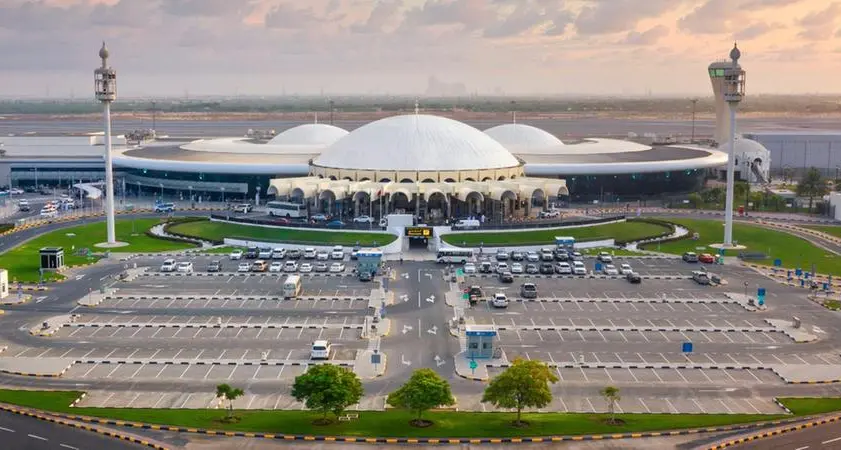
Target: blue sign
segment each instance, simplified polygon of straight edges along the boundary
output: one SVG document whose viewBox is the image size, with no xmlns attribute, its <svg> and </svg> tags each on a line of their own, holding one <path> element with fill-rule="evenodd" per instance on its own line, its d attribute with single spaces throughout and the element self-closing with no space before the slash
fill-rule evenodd
<svg viewBox="0 0 841 450">
<path fill-rule="evenodd" d="M 775 259 L 774 262 L 774 266 L 777 267 L 781 267 L 782 265 L 782 260 L 780 259 Z"/>
<path fill-rule="evenodd" d="M 804 279 L 800 279 L 800 285 L 801 287 L 805 287 L 805 281 Z"/>
<path fill-rule="evenodd" d="M 371 363 L 377 365 L 377 364 L 381 364 L 381 357 L 382 355 L 378 353 L 375 353 L 371 355 Z"/>
<path fill-rule="evenodd" d="M 469 336 L 482 336 L 493 337 L 497 335 L 496 331 L 466 331 L 466 335 Z"/>
<path fill-rule="evenodd" d="M 766 289 L 764 288 L 758 288 L 757 291 L 757 302 L 759 306 L 761 306 L 765 304 L 764 300 L 766 293 Z"/>
<path fill-rule="evenodd" d="M 718 251 L 718 252 L 720 256 L 724 256 L 725 254 L 725 250 L 724 248 L 720 248 Z"/>
<path fill-rule="evenodd" d="M 823 290 L 825 291 L 829 291 L 829 283 L 823 283 Z"/>
<path fill-rule="evenodd" d="M 600 262 L 596 262 L 598 263 L 595 263 L 595 271 L 598 272 L 602 271 L 602 264 Z"/>
<path fill-rule="evenodd" d="M 790 279 L 792 278 L 792 272 L 793 271 L 789 270 L 787 272 L 787 278 Z"/>
<path fill-rule="evenodd" d="M 795 273 L 795 275 L 799 277 L 802 276 L 803 272 L 801 268 L 796 268 Z"/>
<path fill-rule="evenodd" d="M 691 353 L 693 350 L 693 344 L 690 342 L 686 342 L 682 343 L 682 352 L 685 353 Z"/>
<path fill-rule="evenodd" d="M 380 310 L 380 317 L 384 319 L 386 314 L 384 305 L 381 305 Z"/>
</svg>

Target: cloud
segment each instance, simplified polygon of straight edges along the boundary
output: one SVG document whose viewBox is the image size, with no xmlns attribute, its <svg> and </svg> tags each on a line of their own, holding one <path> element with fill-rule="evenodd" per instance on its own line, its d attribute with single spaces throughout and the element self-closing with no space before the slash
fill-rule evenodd
<svg viewBox="0 0 841 450">
<path fill-rule="evenodd" d="M 737 7 L 742 10 L 746 10 L 750 11 L 755 10 L 775 8 L 783 7 L 803 2 L 805 0 L 747 0 L 742 4 Z"/>
<path fill-rule="evenodd" d="M 732 16 L 732 0 L 707 0 L 707 1 L 682 18 L 678 19 L 678 25 L 681 30 L 692 33 L 705 34 L 715 34 L 724 33 L 729 30 L 728 17 Z"/>
<path fill-rule="evenodd" d="M 400 11 L 400 5 L 397 1 L 387 0 L 378 2 L 371 11 L 367 19 L 364 23 L 351 25 L 352 30 L 361 33 L 368 33 L 381 32 L 397 18 Z M 336 4 L 330 5 L 328 9 L 333 9 L 337 8 L 337 1 Z"/>
<path fill-rule="evenodd" d="M 576 16 L 570 11 L 563 10 L 556 13 L 550 22 L 550 27 L 546 28 L 545 34 L 548 36 L 557 36 L 564 35 L 567 31 L 569 25 L 573 24 Z"/>
<path fill-rule="evenodd" d="M 231 15 L 238 16 L 242 16 L 253 7 L 254 0 L 162 0 L 161 6 L 162 10 L 170 14 L 178 16 L 201 16 L 216 17 L 223 16 L 230 17 Z M 150 3 L 150 0 L 142 0 L 146 3 Z M 120 0 L 121 3 L 127 0 Z"/>
<path fill-rule="evenodd" d="M 633 29 L 640 20 L 658 16 L 683 4 L 683 0 L 590 0 L 589 5 L 584 7 L 579 13 L 574 22 L 578 33 L 582 35 L 589 35 L 608 34 L 627 31 Z"/>
<path fill-rule="evenodd" d="M 319 23 L 320 19 L 315 14 L 311 8 L 301 8 L 287 4 L 282 4 L 276 6 L 265 15 L 265 27 L 270 28 L 295 30 L 305 28 Z"/>
<path fill-rule="evenodd" d="M 422 6 L 413 8 L 406 12 L 404 26 L 460 25 L 467 30 L 474 30 L 479 29 L 497 18 L 497 11 L 484 0 L 427 0 Z"/>
<path fill-rule="evenodd" d="M 762 36 L 780 28 L 784 28 L 784 26 L 780 24 L 776 24 L 772 25 L 765 22 L 757 22 L 733 34 L 733 38 L 738 41 L 748 40 L 752 40 Z"/>
<path fill-rule="evenodd" d="M 823 10 L 812 12 L 802 17 L 798 22 L 802 29 L 798 36 L 805 39 L 812 40 L 826 40 L 831 38 L 835 29 L 836 24 L 841 16 L 841 3 L 836 3 L 831 4 Z"/>
<path fill-rule="evenodd" d="M 622 43 L 632 45 L 652 45 L 657 43 L 662 38 L 670 34 L 669 28 L 663 25 L 659 25 L 642 32 L 633 31 L 628 33 L 628 35 L 623 39 Z"/>
<path fill-rule="evenodd" d="M 520 34 L 547 22 L 546 16 L 543 10 L 535 7 L 527 2 L 523 2 L 518 6 L 508 15 L 502 19 L 490 24 L 484 28 L 484 36 L 491 38 L 501 38 Z"/>
</svg>

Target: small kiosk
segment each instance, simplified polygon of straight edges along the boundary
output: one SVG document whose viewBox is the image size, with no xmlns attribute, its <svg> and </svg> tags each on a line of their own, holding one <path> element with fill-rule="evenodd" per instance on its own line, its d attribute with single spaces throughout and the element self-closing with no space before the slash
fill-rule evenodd
<svg viewBox="0 0 841 450">
<path fill-rule="evenodd" d="M 55 272 L 62 270 L 64 267 L 64 251 L 62 247 L 46 247 L 40 249 L 40 268 L 42 272 L 46 271 Z"/>
<path fill-rule="evenodd" d="M 465 326 L 467 345 L 466 357 L 472 359 L 489 359 L 494 357 L 496 347 L 497 331 L 494 325 L 476 325 L 474 324 Z"/>
<path fill-rule="evenodd" d="M 371 275 L 372 277 L 378 273 L 382 262 L 383 252 L 377 248 L 370 248 L 366 249 L 360 249 L 357 253 L 357 273 L 361 274 L 366 273 Z"/>
<path fill-rule="evenodd" d="M 0 269 L 0 299 L 6 298 L 9 293 L 8 278 L 8 271 L 4 269 Z"/>
<path fill-rule="evenodd" d="M 562 250 L 573 251 L 575 243 L 575 238 L 571 237 L 555 236 L 555 245 L 558 250 Z"/>
</svg>

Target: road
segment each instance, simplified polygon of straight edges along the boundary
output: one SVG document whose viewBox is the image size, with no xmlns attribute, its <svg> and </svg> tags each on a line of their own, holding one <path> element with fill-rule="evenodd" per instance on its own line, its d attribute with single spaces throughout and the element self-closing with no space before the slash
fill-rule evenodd
<svg viewBox="0 0 841 450">
<path fill-rule="evenodd" d="M 841 449 L 841 423 L 837 422 L 785 433 L 771 438 L 765 438 L 732 447 L 738 450 L 834 450 Z"/>
<path fill-rule="evenodd" d="M 0 440 L 2 448 L 18 450 L 97 450 L 101 449 L 118 450 L 132 450 L 146 447 L 92 432 L 71 427 L 4 411 L 0 411 Z"/>
</svg>

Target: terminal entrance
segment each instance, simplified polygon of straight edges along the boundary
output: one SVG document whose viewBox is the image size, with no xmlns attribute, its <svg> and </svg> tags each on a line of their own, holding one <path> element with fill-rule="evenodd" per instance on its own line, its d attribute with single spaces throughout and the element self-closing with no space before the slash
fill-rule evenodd
<svg viewBox="0 0 841 450">
<path fill-rule="evenodd" d="M 433 235 L 433 227 L 425 227 L 413 226 L 405 228 L 405 236 L 407 237 L 410 250 L 427 250 L 429 242 Z"/>
</svg>

